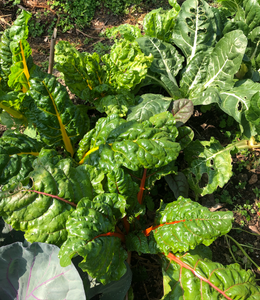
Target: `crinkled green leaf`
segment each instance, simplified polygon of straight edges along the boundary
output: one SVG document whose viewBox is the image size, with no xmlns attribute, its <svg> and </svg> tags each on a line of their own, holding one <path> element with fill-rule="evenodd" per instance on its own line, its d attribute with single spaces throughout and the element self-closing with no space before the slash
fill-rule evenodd
<svg viewBox="0 0 260 300">
<path fill-rule="evenodd" d="M 174 6 L 175 7 L 170 10 L 166 10 L 166 11 L 161 8 L 153 10 L 147 14 L 146 15 L 143 21 L 143 29 L 146 35 L 148 36 L 157 38 L 163 41 L 170 42 L 172 30 L 173 30 L 175 24 L 175 20 L 180 10 L 180 7 L 177 2 L 175 2 Z"/>
<path fill-rule="evenodd" d="M 181 196 L 185 198 L 186 197 L 188 197 L 189 189 L 189 185 L 186 177 L 182 172 L 178 172 L 177 174 L 170 175 L 166 175 L 165 178 L 166 181 L 173 193 L 175 198 L 178 199 L 180 195 Z"/>
<path fill-rule="evenodd" d="M 88 116 L 75 106 L 70 99 L 65 87 L 60 84 L 54 76 L 48 75 L 46 74 L 44 78 L 34 78 L 30 80 L 31 89 L 27 93 L 32 97 L 27 97 L 24 104 L 28 109 L 26 112 L 26 116 L 34 123 L 44 142 L 49 145 L 62 146 L 73 156 L 74 152 L 73 146 L 86 132 L 89 127 L 89 123 Z"/>
<path fill-rule="evenodd" d="M 190 127 L 184 126 L 178 128 L 178 132 L 179 132 L 178 136 L 176 140 L 180 145 L 182 150 L 186 148 L 193 140 L 194 136 L 194 132 L 193 131 Z"/>
<path fill-rule="evenodd" d="M 178 127 L 182 125 L 187 122 L 193 113 L 194 107 L 192 101 L 187 99 L 178 99 L 180 100 L 175 100 L 173 103 L 172 113 L 176 121 L 176 126 Z"/>
<path fill-rule="evenodd" d="M 171 82 L 178 87 L 178 85 L 175 78 L 182 66 L 183 60 L 184 62 L 184 57 L 179 54 L 175 47 L 168 43 L 160 41 L 159 39 L 155 38 L 145 37 L 137 39 L 137 41 L 141 48 L 143 52 L 147 55 L 152 54 L 154 58 L 150 68 L 151 71 L 159 74 L 168 77 Z"/>
<path fill-rule="evenodd" d="M 0 208 L 1 214 L 7 223 L 11 224 L 14 229 L 18 230 L 25 231 L 25 238 L 31 242 L 37 241 L 55 244 L 60 246 L 67 239 L 67 232 L 65 226 L 68 217 L 74 209 L 70 204 L 54 197 L 59 197 L 75 204 L 79 202 L 81 198 L 86 197 L 92 198 L 92 188 L 88 174 L 85 170 L 85 166 L 73 167 L 70 159 L 65 159 L 61 160 L 55 165 L 43 159 L 37 163 L 37 159 L 34 163 L 35 167 L 26 179 L 19 183 L 14 185 L 8 190 L 0 193 Z"/>
<path fill-rule="evenodd" d="M 58 70 L 64 74 L 65 83 L 73 93 L 83 100 L 88 101 L 93 100 L 89 97 L 91 97 L 91 92 L 95 86 L 103 83 L 104 78 L 104 74 L 99 63 L 101 62 L 97 53 L 92 54 L 77 51 L 72 45 L 65 41 L 60 41 L 55 47 L 55 60 L 56 64 L 55 66 Z"/>
<path fill-rule="evenodd" d="M 126 246 L 129 252 L 130 251 L 134 251 L 138 252 L 139 255 L 143 254 L 147 254 L 151 252 L 150 251 L 147 238 L 143 233 L 144 232 L 137 231 L 139 232 L 130 232 L 130 233 L 126 235 Z"/>
<path fill-rule="evenodd" d="M 100 99 L 100 101 L 96 101 L 95 105 L 96 109 L 100 112 L 104 112 L 108 115 L 114 114 L 118 114 L 121 117 L 127 116 L 126 115 L 129 107 L 134 105 L 135 104 L 135 100 L 133 95 L 129 93 L 130 94 L 124 93 L 126 94 L 110 95 L 106 96 Z"/>
<path fill-rule="evenodd" d="M 0 44 L 0 62 L 1 70 L 2 70 L 4 74 L 3 78 L 6 82 L 8 79 L 8 77 L 10 73 L 10 68 L 12 64 L 12 53 L 10 49 L 10 44 L 11 40 L 9 36 L 10 29 L 8 29 L 4 31 L 1 37 Z"/>
<path fill-rule="evenodd" d="M 79 160 L 83 159 L 84 155 L 93 148 L 92 152 L 93 151 L 100 146 L 105 143 L 109 134 L 109 133 L 122 124 L 125 123 L 125 120 L 121 118 L 116 114 L 113 114 L 105 118 L 99 118 L 99 119 L 96 123 L 95 128 L 89 131 L 83 138 L 79 143 L 79 146 L 77 152 L 77 157 Z"/>
<path fill-rule="evenodd" d="M 185 158 L 189 165 L 189 167 L 183 172 L 187 177 L 190 187 L 194 191 L 196 195 L 204 195 L 213 193 L 218 187 L 223 187 L 228 181 L 232 175 L 232 160 L 230 152 L 234 147 L 232 145 L 225 148 L 221 146 L 219 142 L 212 137 L 210 141 L 196 141 L 191 143 L 188 148 L 185 149 Z"/>
<path fill-rule="evenodd" d="M 106 36 L 109 38 L 117 38 L 117 37 L 119 34 L 122 38 L 132 42 L 133 41 L 138 38 L 142 36 L 141 32 L 138 26 L 137 25 L 123 24 L 119 26 L 106 29 Z"/>
<path fill-rule="evenodd" d="M 22 134 L 11 131 L 6 131 L 4 135 L 0 138 L 0 183 L 1 185 L 17 183 L 27 176 L 32 170 L 32 163 L 38 155 L 40 151 L 43 146 L 43 144 Z"/>
<path fill-rule="evenodd" d="M 157 168 L 147 169 L 146 172 L 146 176 L 145 187 L 146 189 L 150 189 L 154 184 L 157 180 L 159 180 L 163 177 L 169 174 L 176 174 L 177 172 L 177 168 L 175 165 L 175 161 L 173 161 L 168 164 L 164 166 Z M 135 172 L 131 172 L 131 175 L 133 175 L 133 178 L 136 178 L 139 185 L 140 185 L 141 180 L 143 173 L 143 169 L 139 169 L 139 170 Z"/>
<path fill-rule="evenodd" d="M 123 195 L 126 200 L 127 204 L 127 208 L 132 207 L 136 204 L 137 199 L 137 195 L 139 191 L 139 185 L 133 181 L 129 173 L 128 175 L 125 170 L 121 168 L 117 169 L 113 170 L 107 174 L 107 179 L 108 191 L 111 193 L 117 193 Z"/>
<path fill-rule="evenodd" d="M 24 93 L 29 90 L 30 86 L 29 81 L 30 76 L 29 67 L 32 63 L 30 60 L 32 51 L 30 46 L 28 42 L 26 40 L 22 40 L 17 43 L 16 42 L 12 42 L 10 43 L 10 47 L 12 54 L 12 65 L 10 69 L 11 72 L 9 76 L 8 85 L 13 89 L 17 91 L 22 90 Z"/>
<path fill-rule="evenodd" d="M 201 297 L 206 300 L 230 299 L 253 300 L 259 299 L 260 295 L 260 289 L 257 285 L 252 270 L 244 270 L 237 264 L 225 266 L 219 263 L 213 262 L 209 259 L 202 256 L 194 251 L 180 255 L 172 255 L 169 263 L 169 258 L 163 257 L 164 296 L 163 299 L 166 300 L 176 299 L 183 300 L 201 299 Z"/>
<path fill-rule="evenodd" d="M 127 253 L 121 245 L 121 239 L 116 236 L 98 236 L 111 232 L 115 232 L 116 219 L 124 216 L 122 209 L 125 204 L 125 200 L 121 195 L 115 194 L 104 194 L 95 198 L 91 201 L 86 198 L 82 199 L 77 208 L 71 215 L 67 221 L 66 228 L 68 231 L 68 239 L 62 246 L 59 254 L 62 266 L 70 265 L 71 258 L 77 254 L 83 257 L 82 261 L 79 265 L 83 271 L 88 272 L 91 277 L 96 278 L 102 283 L 106 284 L 113 280 L 119 280 L 127 270 L 123 262 L 127 257 Z"/>
<path fill-rule="evenodd" d="M 202 0 L 186 0 L 183 4 L 179 13 L 176 20 L 176 25 L 173 32 L 172 37 L 174 44 L 178 46 L 186 57 L 188 62 L 192 60 L 195 55 L 199 52 L 207 49 L 215 44 L 216 36 L 216 25 L 215 16 L 211 8 L 206 1 Z"/>
<path fill-rule="evenodd" d="M 157 212 L 154 224 L 157 228 L 151 231 L 149 238 L 151 239 L 149 243 L 156 243 L 158 248 L 166 255 L 171 251 L 174 253 L 179 252 L 185 252 L 196 247 L 197 245 L 202 244 L 209 246 L 214 240 L 230 231 L 232 224 L 233 216 L 232 212 L 210 212 L 207 208 L 202 206 L 198 203 L 180 196 L 177 201 L 163 205 Z"/>
<path fill-rule="evenodd" d="M 246 118 L 248 121 L 254 125 L 258 134 L 260 133 L 260 114 L 259 116 L 260 110 L 260 93 L 258 92 L 254 94 L 250 101 L 250 105 L 249 109 L 245 112 Z"/>
<path fill-rule="evenodd" d="M 126 121 L 116 116 L 111 115 L 109 119 L 100 119 L 96 127 L 92 132 L 87 134 L 80 143 L 80 148 L 78 154 L 81 154 L 80 159 L 86 163 L 91 165 L 98 166 L 102 170 L 112 170 L 117 167 L 123 166 L 136 172 L 140 168 L 158 168 L 166 165 L 177 158 L 179 151 L 179 144 L 174 142 L 177 135 L 174 118 L 169 112 L 156 115 L 148 121 L 141 123 L 134 121 Z M 113 126 L 115 129 L 111 130 Z"/>
<path fill-rule="evenodd" d="M 104 67 L 106 74 L 106 82 L 113 86 L 116 89 L 124 88 L 128 90 L 134 87 L 138 84 L 145 78 L 148 68 L 150 67 L 153 60 L 153 57 L 150 53 L 147 57 L 143 54 L 137 42 L 130 42 L 126 40 L 121 41 L 123 42 L 117 42 L 112 46 L 110 54 L 106 54 L 101 58 L 105 65 Z"/>
<path fill-rule="evenodd" d="M 24 10 L 22 10 L 21 13 L 16 19 L 11 27 L 9 32 L 9 36 L 13 43 L 14 42 L 18 42 L 22 40 L 26 40 L 28 36 L 29 31 L 28 26 L 28 22 L 31 17 L 31 15 L 28 11 Z"/>
<path fill-rule="evenodd" d="M 227 90 L 234 86 L 234 74 L 239 70 L 246 47 L 247 43 L 247 39 L 239 29 L 226 34 L 216 45 L 213 50 L 207 53 L 199 53 L 191 60 L 186 69 L 181 81 L 181 88 L 186 91 L 186 93 L 190 95 L 190 98 L 194 98 L 199 95 L 199 93 L 210 87 L 218 87 Z"/>
<path fill-rule="evenodd" d="M 140 97 L 137 105 L 131 107 L 130 106 L 128 111 L 127 118 L 128 121 L 133 120 L 140 122 L 147 120 L 154 115 L 167 111 L 170 106 L 172 102 L 172 99 L 168 97 L 165 97 L 161 95 L 151 94 L 145 94 L 141 96 Z"/>
</svg>

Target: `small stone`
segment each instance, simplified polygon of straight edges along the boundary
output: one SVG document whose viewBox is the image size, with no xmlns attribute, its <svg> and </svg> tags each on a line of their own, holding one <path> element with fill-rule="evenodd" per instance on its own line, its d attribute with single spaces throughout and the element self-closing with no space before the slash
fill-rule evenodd
<svg viewBox="0 0 260 300">
<path fill-rule="evenodd" d="M 258 177 L 257 174 L 253 174 L 249 180 L 248 183 L 251 185 L 257 182 L 258 181 Z"/>
</svg>

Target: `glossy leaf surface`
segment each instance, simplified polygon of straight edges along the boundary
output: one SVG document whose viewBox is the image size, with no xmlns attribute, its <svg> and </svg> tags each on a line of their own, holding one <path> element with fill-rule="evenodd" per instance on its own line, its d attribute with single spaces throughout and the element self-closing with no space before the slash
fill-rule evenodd
<svg viewBox="0 0 260 300">
<path fill-rule="evenodd" d="M 185 155 L 186 159 L 189 164 L 189 168 L 184 172 L 187 177 L 190 187 L 197 195 L 204 195 L 213 193 L 218 187 L 223 187 L 228 181 L 232 175 L 232 167 L 231 163 L 232 161 L 231 157 L 230 152 L 234 147 L 232 145 L 225 148 L 222 147 L 219 142 L 212 137 L 210 141 L 203 141 L 201 142 L 197 140 L 191 143 L 185 151 Z"/>
<path fill-rule="evenodd" d="M 172 36 L 174 44 L 178 46 L 186 57 L 189 62 L 198 52 L 203 51 L 214 45 L 216 37 L 216 26 L 214 14 L 211 8 L 206 1 L 202 0 L 186 0 L 183 4 L 179 13 L 176 20 L 176 25 L 173 32 Z"/>
<path fill-rule="evenodd" d="M 62 246 L 59 254 L 62 266 L 66 266 L 70 264 L 72 257 L 77 254 L 83 257 L 82 261 L 79 265 L 83 271 L 88 272 L 93 278 L 97 278 L 101 283 L 106 284 L 114 280 L 119 280 L 127 270 L 123 261 L 127 258 L 127 254 L 121 245 L 121 240 L 119 237 L 107 234 L 115 232 L 115 226 L 118 219 L 123 217 L 126 203 L 123 197 L 117 194 L 104 194 L 96 197 L 91 201 L 86 198 L 82 199 L 78 205 L 76 210 L 72 213 L 67 222 L 66 227 L 68 231 L 68 239 Z"/>
<path fill-rule="evenodd" d="M 161 8 L 153 10 L 145 16 L 143 23 L 143 29 L 146 35 L 150 37 L 154 37 L 160 39 L 160 40 L 169 42 L 171 37 L 171 34 L 175 24 L 175 20 L 180 10 L 180 7 L 176 2 L 173 9 L 165 11 Z"/>
<path fill-rule="evenodd" d="M 165 295 L 163 299 L 168 300 L 178 299 L 183 300 L 201 299 L 202 295 L 205 300 L 232 299 L 251 300 L 257 300 L 260 296 L 260 290 L 255 281 L 253 273 L 251 270 L 245 271 L 237 264 L 225 266 L 219 263 L 214 262 L 204 257 L 195 250 L 182 255 L 170 255 L 169 258 L 172 259 L 169 264 L 169 259 L 163 258 L 163 270 Z"/>
<path fill-rule="evenodd" d="M 150 243 L 156 243 L 156 245 L 166 256 L 171 250 L 173 253 L 180 252 L 185 252 L 194 248 L 201 243 L 207 246 L 209 246 L 216 238 L 229 232 L 232 227 L 233 216 L 232 212 L 211 212 L 206 208 L 197 203 L 180 196 L 177 201 L 163 205 L 157 212 L 154 224 L 155 229 L 152 230 L 149 238 L 151 239 Z"/>
<path fill-rule="evenodd" d="M 132 107 L 129 107 L 127 118 L 128 121 L 133 120 L 140 122 L 147 120 L 154 115 L 167 111 L 171 104 L 172 100 L 171 98 L 162 96 L 163 95 L 149 94 L 143 94 L 139 99 L 138 104 Z"/>
<path fill-rule="evenodd" d="M 7 223 L 11 224 L 14 229 L 18 230 L 25 231 L 25 237 L 28 241 L 33 242 L 37 241 L 55 244 L 60 246 L 67 239 L 67 232 L 65 226 L 68 217 L 72 212 L 80 199 L 87 196 L 91 199 L 93 194 L 91 184 L 84 166 L 74 167 L 69 159 L 60 160 L 55 165 L 47 161 L 45 157 L 40 155 L 38 159 L 34 162 L 34 169 L 25 180 L 0 193 L 0 208 L 1 214 Z"/>
<path fill-rule="evenodd" d="M 36 125 L 37 129 L 40 134 L 43 141 L 48 145 L 63 146 L 73 156 L 74 152 L 73 145 L 85 134 L 88 129 L 88 117 L 79 110 L 71 101 L 65 87 L 58 82 L 54 76 L 47 75 L 43 78 L 35 78 L 30 80 L 31 87 L 28 93 L 31 97 L 27 97 L 25 105 L 28 109 L 26 112 L 26 116 Z"/>
<path fill-rule="evenodd" d="M 124 166 L 136 172 L 140 168 L 158 168 L 166 165 L 177 158 L 179 151 L 179 144 L 174 142 L 177 135 L 177 131 L 173 117 L 169 112 L 156 115 L 149 120 L 142 123 L 141 124 L 135 121 L 126 121 L 116 116 L 112 115 L 106 119 L 100 119 L 95 129 L 86 135 L 81 142 L 78 154 L 83 153 L 80 157 L 84 163 L 97 166 L 103 170 L 112 170 L 116 167 Z M 116 129 L 112 130 L 113 126 Z"/>
</svg>

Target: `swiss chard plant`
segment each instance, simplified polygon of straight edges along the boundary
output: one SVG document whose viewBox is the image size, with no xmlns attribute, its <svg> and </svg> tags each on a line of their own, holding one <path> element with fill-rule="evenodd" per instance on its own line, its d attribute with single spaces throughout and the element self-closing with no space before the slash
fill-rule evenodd
<svg viewBox="0 0 260 300">
<path fill-rule="evenodd" d="M 123 277 L 127 272 L 132 250 L 142 254 L 156 254 L 161 258 L 164 281 L 164 299 L 259 299 L 260 291 L 250 270 L 245 271 L 237 264 L 226 266 L 212 262 L 211 254 L 207 246 L 231 229 L 233 216 L 229 211 L 213 212 L 188 198 L 187 188 L 192 188 L 197 196 L 212 193 L 218 186 L 223 187 L 232 174 L 230 151 L 236 148 L 251 148 L 255 146 L 249 138 L 223 148 L 219 142 L 213 138 L 209 141 L 193 141 L 193 130 L 184 125 L 193 113 L 193 105 L 216 102 L 212 96 L 250 85 L 251 94 L 256 83 L 251 79 L 236 80 L 235 74 L 244 70 L 244 65 L 255 74 L 253 63 L 245 63 L 246 37 L 241 31 L 230 30 L 223 36 L 223 22 L 228 20 L 226 12 L 210 8 L 206 2 L 187 0 L 181 8 L 173 1 L 169 2 L 174 8 L 168 12 L 159 10 L 146 17 L 144 25 L 146 36 L 141 37 L 137 29 L 125 34 L 123 39 L 115 43 L 110 53 L 100 58 L 98 54 L 80 53 L 67 42 L 59 42 L 56 47 L 56 67 L 63 75 L 67 88 L 90 105 L 75 105 L 70 99 L 66 89 L 54 76 L 44 73 L 33 63 L 30 46 L 27 41 L 29 13 L 23 11 L 10 29 L 2 33 L 0 47 L 0 102 L 2 122 L 13 128 L 22 125 L 25 130 L 21 133 L 17 130 L 7 130 L 0 139 L 0 216 L 16 230 L 25 232 L 25 239 L 31 243 L 40 242 L 58 246 L 61 267 L 68 267 L 74 257 L 81 257 L 78 267 L 105 286 L 131 276 Z M 175 188 L 172 200 L 163 199 L 157 209 L 153 223 L 148 225 L 145 220 L 148 203 L 144 199 L 145 190 L 149 189 L 165 175 Z M 238 112 L 255 131 L 258 127 L 257 114 L 258 93 L 254 93 L 247 107 Z M 142 94 L 140 88 L 153 83 L 165 87 L 168 96 L 149 93 Z M 88 109 L 95 109 L 98 114 L 105 113 L 95 124 L 91 124 L 88 115 Z M 179 152 L 184 152 L 186 165 L 183 170 L 178 165 Z M 209 179 L 203 187 L 199 184 L 204 173 Z M 151 26 L 158 23 L 158 28 L 153 30 Z M 196 30 L 187 28 L 194 25 Z"/>
</svg>

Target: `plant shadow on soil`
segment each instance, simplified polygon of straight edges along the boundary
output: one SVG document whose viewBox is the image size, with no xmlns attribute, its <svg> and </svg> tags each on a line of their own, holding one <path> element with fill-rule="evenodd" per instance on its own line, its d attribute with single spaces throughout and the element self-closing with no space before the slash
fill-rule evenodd
<svg viewBox="0 0 260 300">
<path fill-rule="evenodd" d="M 200 203 L 210 208 L 219 205 L 219 210 L 233 210 L 234 216 L 233 228 L 241 228 L 231 230 L 229 235 L 239 243 L 246 246 L 242 247 L 257 265 L 260 265 L 260 148 L 252 152 L 233 155 L 233 177 L 222 189 L 218 189 L 214 194 L 199 198 Z M 104 45 L 111 45 L 110 41 L 100 36 L 100 32 L 108 28 L 122 24 L 140 24 L 145 14 L 151 10 L 159 7 L 160 1 L 146 1 L 147 3 L 137 12 L 119 16 L 114 16 L 108 13 L 104 8 L 98 9 L 89 27 L 84 28 L 84 32 L 73 29 L 65 34 L 58 30 L 58 40 L 66 40 L 74 44 L 79 51 L 93 51 L 94 45 L 101 41 Z M 133 253 L 131 262 L 133 274 L 133 289 L 136 300 L 154 300 L 161 299 L 163 291 L 162 275 L 160 261 L 156 255 L 140 255 Z M 187 125 L 191 127 L 195 134 L 195 139 L 208 140 L 213 137 L 223 145 L 230 143 L 230 139 L 238 129 L 236 124 L 227 119 L 223 119 L 223 114 L 213 105 L 210 110 L 203 113 L 196 107 L 193 115 Z M 210 247 L 213 253 L 213 260 L 223 264 L 229 264 L 234 263 L 230 249 L 237 261 L 244 268 L 253 270 L 259 280 L 260 272 L 246 257 L 233 241 L 220 237 Z M 31 45 L 34 62 L 42 67 L 44 62 L 48 61 L 50 42 L 50 37 L 46 31 L 39 37 L 29 37 L 28 41 Z M 0 30 L 6 29 L 16 17 L 18 6 L 4 5 L 4 1 L 0 5 L 0 16 L 8 16 L 0 19 Z M 172 199 L 173 194 L 163 178 L 156 183 L 154 188 L 157 192 L 151 195 L 156 205 L 159 205 L 160 199 Z M 44 7 L 48 6 L 46 0 L 33 1 L 35 5 L 31 6 L 31 1 L 24 1 L 20 3 L 27 9 L 33 13 L 44 11 Z M 43 18 L 40 22 L 52 22 L 55 16 L 55 12 Z M 75 104 L 83 103 L 73 95 L 69 94 Z M 226 127 L 225 131 L 230 131 L 230 136 L 225 135 L 221 127 Z M 182 167 L 184 163 L 180 154 L 178 162 Z M 5 127 L 0 124 L 0 135 L 5 131 Z M 95 114 L 90 116 L 93 122 L 99 117 Z M 152 215 L 147 212 L 147 221 L 151 221 Z M 190 191 L 189 197 L 194 199 L 194 194 Z M 90 43 L 85 43 L 87 37 Z"/>
</svg>

